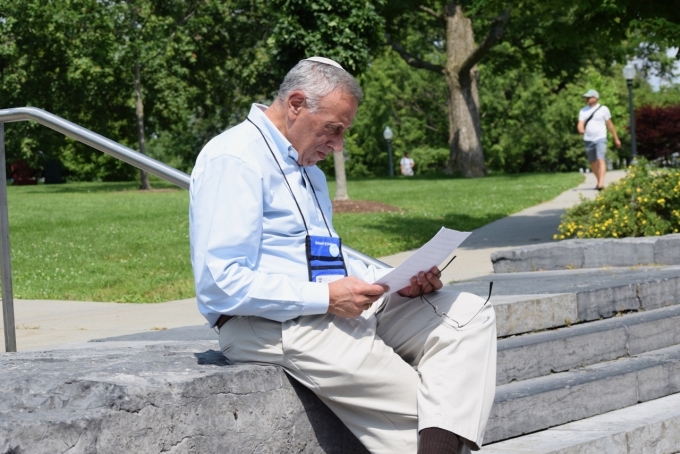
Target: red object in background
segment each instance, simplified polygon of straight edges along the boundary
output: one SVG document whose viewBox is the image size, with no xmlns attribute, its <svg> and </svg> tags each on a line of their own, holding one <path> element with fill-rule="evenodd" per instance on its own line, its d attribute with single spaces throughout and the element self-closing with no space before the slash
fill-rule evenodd
<svg viewBox="0 0 680 454">
<path fill-rule="evenodd" d="M 24 160 L 19 160 L 12 163 L 10 167 L 11 172 L 11 176 L 13 180 L 13 185 L 36 185 L 38 182 L 37 175 L 38 177 L 38 171 L 31 168 Z"/>
<path fill-rule="evenodd" d="M 643 106 L 635 110 L 635 122 L 638 155 L 639 154 L 651 160 L 668 156 L 676 152 L 680 152 L 680 105 L 664 107 Z"/>
</svg>

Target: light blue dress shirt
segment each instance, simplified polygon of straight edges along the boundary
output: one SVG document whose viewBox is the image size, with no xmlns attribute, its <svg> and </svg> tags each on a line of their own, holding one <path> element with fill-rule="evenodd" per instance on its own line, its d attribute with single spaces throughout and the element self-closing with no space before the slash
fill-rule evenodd
<svg viewBox="0 0 680 454">
<path fill-rule="evenodd" d="M 199 310 L 213 327 L 221 314 L 262 317 L 281 322 L 305 315 L 326 313 L 329 305 L 329 284 L 309 282 L 305 245 L 306 230 L 295 202 L 263 137 L 252 123 L 245 121 L 212 139 L 199 154 L 191 176 L 190 199 L 190 237 L 192 262 Z M 262 130 L 286 176 L 309 228 L 309 234 L 327 236 L 328 231 L 319 210 L 323 210 L 333 236 L 338 237 L 332 226 L 332 207 L 324 174 L 315 166 L 304 167 L 318 197 L 319 207 L 308 184 L 303 184 L 303 172 L 297 163 L 298 153 L 264 113 L 266 106 L 254 104 L 249 114 L 249 119 Z M 372 283 L 376 277 L 376 270 L 344 255 L 349 274 Z"/>
</svg>

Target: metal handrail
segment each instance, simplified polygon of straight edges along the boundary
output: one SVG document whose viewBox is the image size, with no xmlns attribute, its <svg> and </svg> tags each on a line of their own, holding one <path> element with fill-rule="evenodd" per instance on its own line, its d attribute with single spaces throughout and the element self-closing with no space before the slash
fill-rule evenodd
<svg viewBox="0 0 680 454">
<path fill-rule="evenodd" d="M 4 128 L 4 123 L 30 120 L 34 121 L 123 161 L 133 166 L 148 172 L 185 189 L 189 189 L 190 183 L 190 176 L 183 172 L 98 134 L 44 110 L 31 107 L 24 107 L 0 110 L 0 245 L 2 284 L 2 296 L 5 348 L 6 352 L 16 352 L 16 340 L 11 271 L 7 200 Z M 380 269 L 389 267 L 389 265 L 345 245 L 343 248 L 347 255 Z"/>
<path fill-rule="evenodd" d="M 41 109 L 29 107 L 0 110 L 0 123 L 32 120 L 123 161 L 157 176 L 185 189 L 189 189 L 190 179 L 189 175 L 179 170 L 167 165 L 148 156 L 135 151 L 103 136 Z"/>
</svg>

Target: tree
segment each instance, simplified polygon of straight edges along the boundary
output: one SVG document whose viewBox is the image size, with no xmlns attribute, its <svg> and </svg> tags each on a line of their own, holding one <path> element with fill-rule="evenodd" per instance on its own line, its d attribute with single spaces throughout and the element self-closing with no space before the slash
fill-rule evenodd
<svg viewBox="0 0 680 454">
<path fill-rule="evenodd" d="M 370 2 L 363 0 L 346 0 L 342 2 L 327 0 L 273 0 L 271 5 L 276 13 L 276 22 L 269 40 L 270 50 L 274 55 L 274 61 L 284 74 L 302 58 L 319 55 L 334 59 L 354 75 L 359 75 L 366 69 L 373 54 L 383 43 L 383 20 L 375 9 L 385 4 L 385 0 Z"/>
<path fill-rule="evenodd" d="M 510 18 L 510 8 L 502 9 L 493 20 L 480 44 L 476 44 L 472 21 L 469 16 L 470 8 L 462 2 L 450 1 L 444 3 L 436 2 L 427 5 L 414 3 L 403 5 L 392 18 L 388 40 L 391 46 L 407 63 L 416 68 L 428 70 L 440 74 L 445 78 L 448 90 L 448 110 L 450 159 L 447 165 L 447 172 L 461 171 L 465 177 L 479 177 L 485 175 L 484 156 L 481 140 L 481 129 L 478 86 L 478 64 L 488 53 L 493 46 L 500 41 Z M 439 64 L 408 50 L 399 40 L 409 28 L 404 28 L 405 16 L 415 16 L 426 15 L 421 22 L 424 30 L 435 29 L 435 36 L 422 32 L 423 38 L 432 40 L 436 49 L 445 53 L 445 60 Z M 417 44 L 423 50 L 422 42 Z"/>
<path fill-rule="evenodd" d="M 352 0 L 338 4 L 308 0 L 267 2 L 263 0 L 73 0 L 58 2 L 0 0 L 0 97 L 3 107 L 32 105 L 43 108 L 129 146 L 138 147 L 185 170 L 190 170 L 196 155 L 208 139 L 244 118 L 253 101 L 270 102 L 283 76 L 300 58 L 320 54 L 334 58 L 356 75 L 365 69 L 372 53 L 382 43 L 382 21 L 371 2 Z M 129 179 L 134 171 L 127 165 L 31 124 L 23 124 L 8 130 L 8 151 L 27 156 L 37 156 L 40 150 L 56 154 L 72 170 L 71 179 Z"/>
<path fill-rule="evenodd" d="M 140 153 L 147 154 L 146 145 L 146 134 L 144 122 L 144 86 L 142 76 L 156 60 L 166 56 L 169 47 L 180 30 L 195 13 L 198 7 L 194 4 L 181 1 L 125 0 L 123 4 L 111 3 L 112 14 L 118 13 L 118 17 L 128 25 L 118 28 L 123 32 L 118 35 L 117 43 L 120 47 L 119 52 L 125 56 L 131 66 L 133 81 L 137 139 Z M 140 168 L 140 189 L 145 190 L 151 189 L 147 173 Z M 155 65 L 154 70 L 163 69 L 163 65 Z"/>
<path fill-rule="evenodd" d="M 333 153 L 334 160 L 334 164 L 336 183 L 336 192 L 334 200 L 341 201 L 345 201 L 350 199 L 347 190 L 346 176 L 344 160 L 344 150 Z"/>
<path fill-rule="evenodd" d="M 606 62 L 625 59 L 625 51 L 621 44 L 632 30 L 650 30 L 652 42 L 667 45 L 680 38 L 680 10 L 675 2 L 620 0 L 609 2 L 590 0 L 576 3 L 563 0 L 533 1 L 517 3 L 500 0 L 421 1 L 393 0 L 381 11 L 387 22 L 388 44 L 415 68 L 432 71 L 445 77 L 449 93 L 447 101 L 450 155 L 447 171 L 457 170 L 468 176 L 482 176 L 484 171 L 484 156 L 481 137 L 478 84 L 479 72 L 478 63 L 492 63 L 500 72 L 517 66 L 518 60 L 513 61 L 494 51 L 500 42 L 510 43 L 516 51 L 513 56 L 526 63 L 529 70 L 540 70 L 550 78 L 559 77 L 558 91 L 564 88 L 591 59 L 600 59 Z"/>
<path fill-rule="evenodd" d="M 438 171 L 442 169 L 448 156 L 448 126 L 446 105 L 441 102 L 447 95 L 446 83 L 438 74 L 427 71 L 415 71 L 394 52 L 387 48 L 375 57 L 367 71 L 358 78 L 366 96 L 360 107 L 353 126 L 346 137 L 346 147 L 349 152 L 348 174 L 354 176 L 388 175 L 388 161 L 387 148 L 383 133 L 384 128 L 389 125 L 394 131 L 393 148 L 398 161 L 404 151 L 409 151 L 418 164 L 419 174 L 426 169 Z M 445 155 L 444 160 L 440 159 L 443 150 Z"/>
<path fill-rule="evenodd" d="M 151 2 L 130 4 L 124 1 L 84 0 L 45 3 L 37 0 L 18 2 L 0 0 L 0 16 L 6 18 L 0 25 L 0 40 L 7 44 L 0 56 L 0 94 L 4 107 L 31 105 L 45 109 L 129 146 L 140 145 L 140 151 L 145 152 L 145 135 L 156 135 L 161 129 L 186 118 L 186 97 L 193 91 L 181 80 L 182 66 L 191 54 L 180 48 L 176 40 L 170 39 L 180 11 L 186 10 L 189 3 L 182 0 L 161 2 L 162 6 L 153 10 Z M 47 154 L 55 154 L 72 170 L 71 177 L 78 179 L 130 179 L 134 170 L 128 165 L 45 129 L 29 124 L 22 124 L 11 131 L 9 148 L 23 155 L 33 156 L 43 151 Z M 148 85 L 143 86 L 141 76 L 146 68 Z M 148 15 L 142 24 L 139 16 Z M 155 40 L 151 45 L 148 34 Z"/>
</svg>

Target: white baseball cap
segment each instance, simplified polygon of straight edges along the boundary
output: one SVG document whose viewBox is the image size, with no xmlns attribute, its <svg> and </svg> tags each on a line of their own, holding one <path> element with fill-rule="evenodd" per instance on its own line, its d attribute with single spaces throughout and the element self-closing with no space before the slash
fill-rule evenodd
<svg viewBox="0 0 680 454">
<path fill-rule="evenodd" d="M 589 89 L 584 95 L 583 93 L 583 97 L 589 98 L 592 97 L 599 99 L 599 94 L 596 90 L 592 89 Z"/>
</svg>

